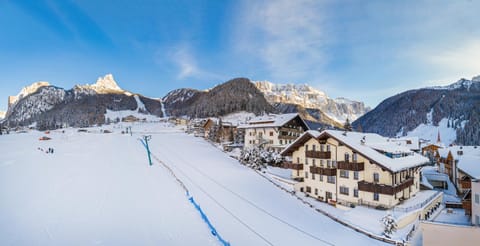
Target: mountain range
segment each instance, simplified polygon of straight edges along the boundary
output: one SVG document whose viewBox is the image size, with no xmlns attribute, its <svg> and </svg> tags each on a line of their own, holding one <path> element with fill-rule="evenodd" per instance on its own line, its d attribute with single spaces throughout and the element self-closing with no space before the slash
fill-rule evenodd
<svg viewBox="0 0 480 246">
<path fill-rule="evenodd" d="M 68 90 L 59 87 L 53 86 L 46 82 L 38 82 L 24 88 L 21 91 L 18 95 L 9 97 L 9 106 L 2 124 L 11 127 L 34 125 L 41 129 L 52 129 L 66 126 L 83 127 L 106 123 L 105 113 L 109 110 L 117 111 L 122 110 L 135 110 L 162 117 L 162 103 L 158 100 L 149 98 L 123 90 L 116 83 L 112 75 L 109 74 L 104 77 L 99 78 L 95 84 L 91 85 L 77 85 Z"/>
<path fill-rule="evenodd" d="M 51 85 L 47 82 L 38 82 L 22 89 L 18 95 L 9 97 L 9 106 L 4 119 L 0 121 L 2 125 L 11 127 L 36 125 L 40 129 L 48 129 L 68 126 L 81 127 L 108 123 L 112 119 L 105 116 L 109 111 L 151 115 L 162 117 L 168 116 L 196 118 L 217 117 L 244 111 L 258 115 L 266 113 L 289 113 L 298 112 L 306 121 L 316 123 L 314 128 L 331 126 L 341 128 L 346 120 L 355 121 L 351 124 L 355 130 L 378 133 L 385 136 L 418 136 L 426 140 L 435 141 L 439 134 L 444 143 L 476 145 L 480 144 L 480 75 L 469 80 L 462 79 L 448 86 L 423 88 L 404 92 L 385 99 L 373 111 L 362 103 L 343 98 L 332 99 L 323 92 L 306 85 L 279 84 L 263 81 L 251 81 L 246 78 L 235 78 L 208 90 L 184 88 L 173 90 L 160 99 L 150 98 L 121 89 L 110 74 L 100 78 L 92 85 L 77 85 L 68 90 Z"/>
<path fill-rule="evenodd" d="M 440 134 L 441 141 L 446 144 L 480 145 L 480 75 L 469 80 L 467 79 L 462 79 L 448 86 L 438 86 L 406 91 L 388 98 L 383 101 L 375 108 L 361 117 L 352 124 L 355 129 L 367 132 L 372 132 L 391 137 L 398 136 L 418 136 L 430 141 L 435 142 Z"/>
<path fill-rule="evenodd" d="M 246 78 L 235 78 L 208 90 L 200 90 L 187 88 L 177 89 L 170 92 L 161 99 L 153 99 L 121 89 L 114 80 L 111 74 L 100 78 L 92 85 L 77 85 L 68 90 L 51 85 L 47 82 L 37 82 L 22 89 L 19 94 L 8 98 L 9 106 L 2 124 L 12 127 L 36 124 L 40 129 L 68 126 L 81 127 L 91 125 L 108 123 L 109 118 L 104 117 L 107 111 L 133 110 L 141 113 L 155 115 L 160 117 L 167 116 L 198 118 L 223 116 L 234 112 L 245 111 L 258 115 L 268 113 L 288 113 L 299 112 L 305 120 L 323 125 L 342 127 L 341 120 L 349 118 L 354 119 L 363 114 L 368 110 L 362 102 L 356 102 L 345 99 L 330 99 L 326 94 L 307 85 L 278 85 L 268 82 L 253 82 Z M 283 88 L 288 88 L 288 96 L 285 92 Z"/>
<path fill-rule="evenodd" d="M 333 99 L 327 96 L 325 92 L 313 88 L 306 84 L 276 84 L 266 81 L 254 81 L 256 86 L 265 96 L 265 97 L 270 103 L 279 105 L 283 104 L 288 105 L 299 105 L 307 111 L 314 110 L 319 110 L 320 112 L 326 114 L 322 117 L 328 117 L 331 121 L 343 124 L 348 119 L 352 122 L 370 110 L 370 108 L 365 106 L 363 102 L 354 101 L 344 98 Z M 312 114 L 313 117 L 316 114 Z"/>
</svg>

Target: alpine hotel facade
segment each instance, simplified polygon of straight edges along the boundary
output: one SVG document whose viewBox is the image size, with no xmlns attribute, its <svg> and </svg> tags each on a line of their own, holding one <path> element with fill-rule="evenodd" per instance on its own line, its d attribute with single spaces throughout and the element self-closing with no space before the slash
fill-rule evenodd
<svg viewBox="0 0 480 246">
<path fill-rule="evenodd" d="M 282 156 L 288 156 L 291 161 L 285 163 L 283 167 L 292 169 L 292 177 L 299 182 L 295 186 L 295 191 L 304 193 L 321 201 L 347 205 L 358 204 L 376 207 L 390 208 L 416 194 L 420 188 L 420 167 L 428 163 L 428 159 L 384 137 L 374 134 L 338 131 L 334 130 L 326 130 L 322 132 L 316 131 L 307 131 L 300 137 L 281 152 Z"/>
</svg>

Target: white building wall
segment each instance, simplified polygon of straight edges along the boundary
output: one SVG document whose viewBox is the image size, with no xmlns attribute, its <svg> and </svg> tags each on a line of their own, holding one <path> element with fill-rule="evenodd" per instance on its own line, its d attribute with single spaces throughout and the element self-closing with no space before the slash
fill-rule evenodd
<svg viewBox="0 0 480 246">
<path fill-rule="evenodd" d="M 471 192 L 472 212 L 471 221 L 473 225 L 480 226 L 480 180 L 475 180 L 477 181 L 472 181 L 471 186 Z"/>
</svg>

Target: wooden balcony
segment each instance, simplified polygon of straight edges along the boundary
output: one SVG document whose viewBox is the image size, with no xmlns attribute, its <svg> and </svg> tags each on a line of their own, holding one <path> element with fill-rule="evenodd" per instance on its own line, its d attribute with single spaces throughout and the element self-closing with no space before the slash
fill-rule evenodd
<svg viewBox="0 0 480 246">
<path fill-rule="evenodd" d="M 358 189 L 361 191 L 384 194 L 389 195 L 394 195 L 394 194 L 403 190 L 413 185 L 413 178 L 409 178 L 400 184 L 395 186 L 386 185 L 382 184 L 372 183 L 364 181 L 359 181 L 358 184 Z"/>
<path fill-rule="evenodd" d="M 307 158 L 311 158 L 326 159 L 330 159 L 331 157 L 331 152 L 329 151 L 318 151 L 308 150 L 310 151 L 306 151 L 305 154 Z"/>
<path fill-rule="evenodd" d="M 337 169 L 335 168 L 330 168 L 314 167 L 310 167 L 310 173 L 315 174 L 325 175 L 328 176 L 336 176 L 337 172 Z"/>
<path fill-rule="evenodd" d="M 458 179 L 458 182 L 461 188 L 464 189 L 471 189 L 471 180 L 469 179 L 461 180 L 463 179 Z"/>
<path fill-rule="evenodd" d="M 303 170 L 304 168 L 303 169 L 303 164 L 298 164 L 289 162 L 285 162 L 279 167 L 287 169 L 299 170 Z"/>
<path fill-rule="evenodd" d="M 338 161 L 337 164 L 337 168 L 340 169 L 354 171 L 364 171 L 364 162 L 352 162 Z"/>
</svg>

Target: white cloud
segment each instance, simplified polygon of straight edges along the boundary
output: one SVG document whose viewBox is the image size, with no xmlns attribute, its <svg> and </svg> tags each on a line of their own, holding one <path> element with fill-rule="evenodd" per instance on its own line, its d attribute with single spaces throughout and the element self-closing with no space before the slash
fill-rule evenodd
<svg viewBox="0 0 480 246">
<path fill-rule="evenodd" d="M 197 79 L 210 80 L 215 80 L 222 79 L 223 77 L 215 73 L 207 71 L 208 70 L 203 69 L 198 65 L 197 60 L 194 56 L 193 53 L 188 45 L 179 45 L 171 50 L 168 56 L 172 63 L 177 67 L 178 71 L 177 76 L 176 74 L 177 79 L 181 80 L 190 78 Z"/>
<path fill-rule="evenodd" d="M 260 61 L 264 63 L 272 79 L 284 80 L 303 80 L 317 76 L 321 73 L 322 67 L 325 63 L 327 59 L 323 46 L 327 41 L 328 37 L 325 34 L 323 22 L 324 19 L 323 2 L 307 0 L 296 1 L 286 0 L 279 0 L 281 1 L 248 2 L 242 8 L 238 23 L 235 28 L 237 32 L 234 38 L 237 46 L 241 52 L 246 52 L 255 58 L 252 60 Z"/>
</svg>

